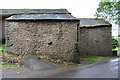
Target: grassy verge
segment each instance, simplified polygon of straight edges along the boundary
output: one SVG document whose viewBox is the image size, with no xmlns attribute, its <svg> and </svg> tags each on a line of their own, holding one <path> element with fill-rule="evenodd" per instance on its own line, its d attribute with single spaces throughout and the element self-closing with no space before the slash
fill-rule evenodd
<svg viewBox="0 0 120 80">
<path fill-rule="evenodd" d="M 4 67 L 19 67 L 20 65 L 19 64 L 15 64 L 15 63 L 19 63 L 19 60 L 21 60 L 22 55 L 21 56 L 18 56 L 14 54 L 11 54 L 11 53 L 6 53 L 5 51 L 6 51 L 5 49 L 6 49 L 6 46 L 5 45 L 2 45 L 2 47 L 0 48 L 0 55 L 2 54 L 6 59 L 5 61 L 3 60 L 4 62 L 3 63 L 0 63 L 0 65 L 4 66 Z M 90 56 L 89 57 L 87 56 L 87 57 L 82 57 L 80 58 L 80 63 L 82 63 L 82 64 L 90 64 L 101 60 L 108 59 L 112 57 Z M 9 61 L 14 61 L 14 63 L 8 63 Z M 18 62 L 17 61 L 18 60 Z M 3 53 L 3 54 L 2 53 Z M 16 61 L 16 62 L 15 62 Z"/>
<path fill-rule="evenodd" d="M 1 66 L 3 67 L 7 67 L 12 68 L 21 66 L 19 64 L 15 64 L 4 62 L 5 63 L 0 63 Z"/>
<path fill-rule="evenodd" d="M 89 64 L 94 63 L 98 61 L 108 59 L 112 57 L 83 57 L 81 58 L 80 59 L 81 63 Z"/>
<path fill-rule="evenodd" d="M 1 48 L 0 46 L 0 53 L 5 52 L 6 48 L 5 50 L 6 46 L 4 43 L 4 46 L 3 44 Z"/>
<path fill-rule="evenodd" d="M 118 48 L 112 49 L 115 50 L 120 51 L 120 47 L 116 47 Z"/>
<path fill-rule="evenodd" d="M 1 62 L 0 65 L 3 67 L 7 67 L 11 68 L 12 66 L 12 68 L 21 66 L 19 64 L 15 64 L 6 62 Z M 2 57 L 2 52 L 3 54 L 6 50 L 6 45 L 4 43 L 4 46 L 3 44 L 1 48 L 0 46 L 0 57 Z M 2 61 L 1 59 L 0 61 Z"/>
</svg>

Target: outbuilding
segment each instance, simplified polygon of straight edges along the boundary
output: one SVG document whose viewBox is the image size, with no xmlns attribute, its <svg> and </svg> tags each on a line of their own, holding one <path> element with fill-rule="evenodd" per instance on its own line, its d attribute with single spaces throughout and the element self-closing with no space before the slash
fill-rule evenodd
<svg viewBox="0 0 120 80">
<path fill-rule="evenodd" d="M 43 55 L 47 55 L 51 57 L 51 58 L 58 59 L 62 61 L 79 62 L 79 55 L 77 51 L 77 45 L 76 47 L 77 37 L 77 29 L 79 25 L 79 19 L 77 19 L 71 15 L 72 14 L 65 9 L 42 9 L 36 12 L 35 9 L 33 12 L 21 13 L 13 15 L 6 19 L 5 26 L 6 36 L 6 40 L 7 52 L 19 54 L 26 54 Z"/>
<path fill-rule="evenodd" d="M 79 33 L 78 42 L 79 42 L 78 45 L 78 50 L 80 54 L 80 56 L 111 56 L 112 54 L 112 43 L 111 32 L 112 26 L 111 24 L 107 22 L 102 19 L 86 18 L 81 18 L 80 21 L 80 25 L 79 30 L 80 28 L 78 35 Z"/>
</svg>

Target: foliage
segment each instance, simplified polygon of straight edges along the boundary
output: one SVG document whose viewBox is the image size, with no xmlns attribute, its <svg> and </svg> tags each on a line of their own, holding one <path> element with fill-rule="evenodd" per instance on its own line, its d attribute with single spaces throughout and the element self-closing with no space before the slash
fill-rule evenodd
<svg viewBox="0 0 120 80">
<path fill-rule="evenodd" d="M 116 49 L 114 48 L 119 47 L 119 44 L 117 39 L 113 38 L 112 39 L 112 49 Z"/>
<path fill-rule="evenodd" d="M 115 50 L 116 50 L 120 51 L 120 37 L 114 37 L 118 42 L 119 46 L 114 49 Z"/>
<path fill-rule="evenodd" d="M 100 1 L 99 6 L 96 11 L 95 15 L 97 18 L 101 18 L 111 23 L 112 22 L 116 22 L 114 23 L 119 24 L 120 22 L 120 1 L 113 1 L 115 2 L 108 0 L 108 2 L 104 1 L 106 0 L 101 0 L 101 3 Z"/>
<path fill-rule="evenodd" d="M 3 47 L 0 48 L 0 53 L 7 51 L 6 50 L 6 45 L 5 44 L 1 46 Z"/>
</svg>

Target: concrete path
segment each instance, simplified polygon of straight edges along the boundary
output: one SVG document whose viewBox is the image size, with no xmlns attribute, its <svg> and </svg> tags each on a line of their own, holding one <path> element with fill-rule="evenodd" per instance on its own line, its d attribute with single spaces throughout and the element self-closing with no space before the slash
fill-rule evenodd
<svg viewBox="0 0 120 80">
<path fill-rule="evenodd" d="M 97 64 L 93 65 L 89 66 L 91 65 L 83 66 L 81 67 L 76 69 L 70 70 L 66 72 L 59 74 L 57 74 L 50 77 L 54 78 L 52 77 L 57 78 L 62 78 L 60 77 L 65 78 L 118 78 L 118 58 L 114 59 L 112 59 L 112 60 Z M 120 67 L 120 63 L 119 61 L 119 65 Z M 120 75 L 119 76 L 120 78 Z"/>
<path fill-rule="evenodd" d="M 24 68 L 7 69 L 4 68 L 3 71 L 3 78 L 118 78 L 118 65 L 120 66 L 119 58 L 114 58 L 109 60 L 108 60 L 93 64 L 82 66 L 70 66 L 72 67 L 68 66 L 64 67 L 62 66 L 54 68 L 56 69 L 44 70 L 40 70 L 34 71 L 36 70 L 31 70 Z M 119 76 L 120 78 L 120 75 Z"/>
</svg>

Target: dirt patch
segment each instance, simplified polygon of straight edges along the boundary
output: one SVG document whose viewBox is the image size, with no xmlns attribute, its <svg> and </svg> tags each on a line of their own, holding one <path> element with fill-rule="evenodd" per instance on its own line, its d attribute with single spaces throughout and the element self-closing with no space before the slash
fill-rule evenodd
<svg viewBox="0 0 120 80">
<path fill-rule="evenodd" d="M 28 56 L 37 56 L 37 57 L 42 59 L 46 61 L 48 61 L 54 64 L 55 65 L 78 65 L 76 63 L 70 62 L 63 62 L 59 60 L 61 59 L 55 60 L 57 59 L 53 59 L 46 55 L 41 56 L 39 55 L 20 55 L 12 54 L 4 52 L 2 54 L 2 58 L 0 60 L 2 62 L 9 63 L 16 64 L 16 63 L 22 66 L 23 64 L 22 59 Z"/>
<path fill-rule="evenodd" d="M 80 65 L 89 64 L 103 60 L 112 58 L 110 57 L 96 56 L 85 56 L 81 58 L 80 59 L 80 64 L 78 63 L 68 62 L 64 62 L 59 59 L 58 60 L 54 59 L 53 60 L 50 56 L 46 55 L 43 55 L 43 56 L 31 54 L 32 55 L 20 55 L 12 54 L 4 52 L 3 52 L 0 59 L 1 62 L 9 63 L 16 64 L 20 64 L 18 65 L 23 66 L 23 61 L 22 63 L 23 58 L 27 57 L 28 56 L 37 56 L 39 58 L 44 60 L 45 61 L 51 62 L 52 63 L 57 66 L 75 66 Z"/>
</svg>

